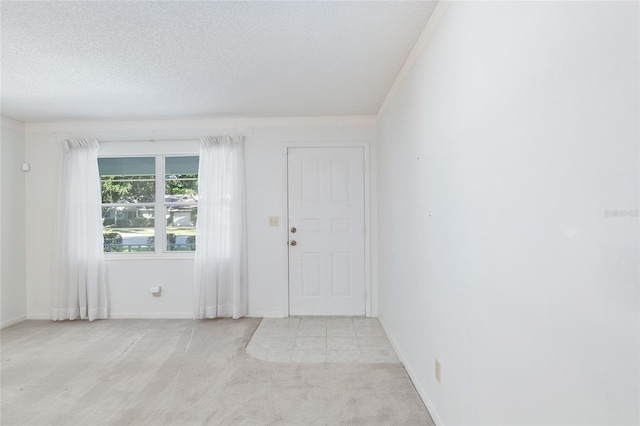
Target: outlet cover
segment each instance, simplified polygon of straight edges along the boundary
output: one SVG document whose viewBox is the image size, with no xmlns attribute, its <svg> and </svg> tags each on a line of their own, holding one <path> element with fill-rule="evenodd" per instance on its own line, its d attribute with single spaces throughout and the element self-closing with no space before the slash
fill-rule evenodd
<svg viewBox="0 0 640 426">
<path fill-rule="evenodd" d="M 270 216 L 268 220 L 268 222 L 269 226 L 279 226 L 279 217 L 277 216 Z"/>
</svg>

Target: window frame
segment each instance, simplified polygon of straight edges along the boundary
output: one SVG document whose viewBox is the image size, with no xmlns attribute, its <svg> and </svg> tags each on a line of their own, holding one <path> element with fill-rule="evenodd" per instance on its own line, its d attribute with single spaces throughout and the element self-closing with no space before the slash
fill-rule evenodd
<svg viewBox="0 0 640 426">
<path fill-rule="evenodd" d="M 195 152 L 176 152 L 166 153 L 151 152 L 147 153 L 106 153 L 98 155 L 98 159 L 103 158 L 155 158 L 155 201 L 152 203 L 127 203 L 127 206 L 151 206 L 154 210 L 154 250 L 141 252 L 104 252 L 105 259 L 156 259 L 169 258 L 173 259 L 186 258 L 194 258 L 195 254 L 195 250 L 191 251 L 175 251 L 167 250 L 167 237 L 166 208 L 173 205 L 177 205 L 190 206 L 194 205 L 198 207 L 199 202 L 191 203 L 165 202 L 166 181 L 165 164 L 165 159 L 169 157 L 199 157 L 199 153 Z M 101 199 L 101 217 L 103 207 L 111 205 L 119 205 L 119 203 L 102 203 Z M 102 175 L 100 175 L 100 183 L 102 188 Z"/>
</svg>

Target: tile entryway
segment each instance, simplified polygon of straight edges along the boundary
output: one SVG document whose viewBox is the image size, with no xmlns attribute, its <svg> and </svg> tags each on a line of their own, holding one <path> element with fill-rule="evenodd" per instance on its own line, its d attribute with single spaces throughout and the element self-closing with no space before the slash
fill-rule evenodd
<svg viewBox="0 0 640 426">
<path fill-rule="evenodd" d="M 253 357 L 262 360 L 276 362 L 323 363 L 343 363 L 347 362 L 364 363 L 400 363 L 377 318 L 349 317 L 291 317 L 279 319 L 263 319 L 246 348 L 247 353 Z"/>
</svg>

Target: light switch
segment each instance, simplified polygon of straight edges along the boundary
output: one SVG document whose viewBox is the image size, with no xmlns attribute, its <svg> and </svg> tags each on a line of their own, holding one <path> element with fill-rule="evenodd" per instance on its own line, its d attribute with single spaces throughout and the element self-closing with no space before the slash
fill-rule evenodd
<svg viewBox="0 0 640 426">
<path fill-rule="evenodd" d="M 269 219 L 268 224 L 269 222 L 269 226 L 279 226 L 279 217 L 277 216 L 270 216 Z"/>
</svg>

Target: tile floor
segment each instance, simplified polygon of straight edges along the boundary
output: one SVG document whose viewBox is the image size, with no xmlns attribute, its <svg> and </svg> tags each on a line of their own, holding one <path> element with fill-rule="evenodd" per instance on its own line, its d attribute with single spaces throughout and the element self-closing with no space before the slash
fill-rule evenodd
<svg viewBox="0 0 640 426">
<path fill-rule="evenodd" d="M 400 363 L 377 318 L 345 317 L 291 317 L 279 319 L 263 319 L 246 348 L 247 353 L 257 359 L 276 362 L 327 363 L 355 362 L 360 363 Z"/>
</svg>

